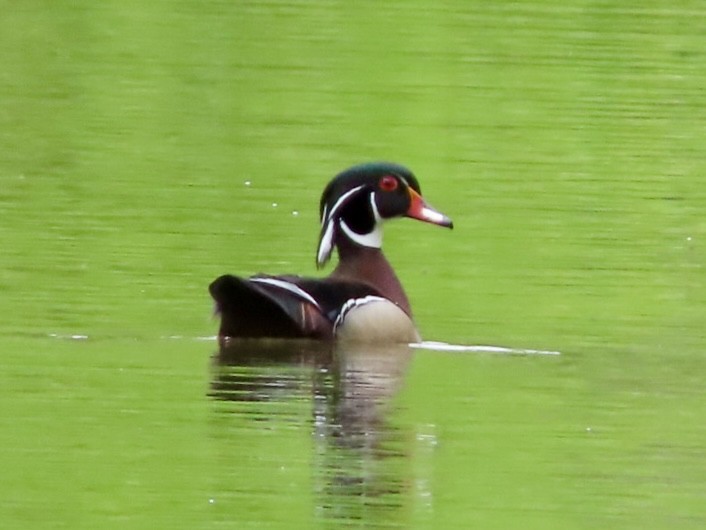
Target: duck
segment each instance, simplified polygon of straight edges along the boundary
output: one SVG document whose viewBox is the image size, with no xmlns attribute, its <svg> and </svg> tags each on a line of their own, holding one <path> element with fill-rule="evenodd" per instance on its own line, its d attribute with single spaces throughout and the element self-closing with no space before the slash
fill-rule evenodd
<svg viewBox="0 0 706 530">
<path fill-rule="evenodd" d="M 338 264 L 328 276 L 319 278 L 285 275 L 258 274 L 247 277 L 225 274 L 215 279 L 208 288 L 215 303 L 215 314 L 220 316 L 219 339 L 259 338 L 288 339 L 298 338 L 327 341 L 349 341 L 371 343 L 415 343 L 421 340 L 407 295 L 398 277 L 382 251 L 383 225 L 389 220 L 405 217 L 448 228 L 453 228 L 452 220 L 426 202 L 422 195 L 418 180 L 410 170 L 393 162 L 369 162 L 356 165 L 337 174 L 324 188 L 319 206 L 321 224 L 316 253 L 316 266 L 320 269 L 330 261 L 333 251 L 337 250 Z"/>
</svg>

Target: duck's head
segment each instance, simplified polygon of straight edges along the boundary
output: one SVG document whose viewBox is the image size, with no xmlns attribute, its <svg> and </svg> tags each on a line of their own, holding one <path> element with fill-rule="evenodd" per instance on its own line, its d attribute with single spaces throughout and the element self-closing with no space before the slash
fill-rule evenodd
<svg viewBox="0 0 706 530">
<path fill-rule="evenodd" d="M 422 197 L 419 184 L 413 173 L 403 166 L 386 162 L 377 162 L 356 165 L 338 174 L 325 188 L 320 203 L 321 228 L 317 256 L 317 264 L 320 268 L 328 261 L 339 237 L 345 237 L 355 244 L 366 247 L 380 248 L 382 243 L 382 222 L 396 217 L 408 217 L 446 227 L 453 228 L 452 220 L 427 204 Z"/>
</svg>

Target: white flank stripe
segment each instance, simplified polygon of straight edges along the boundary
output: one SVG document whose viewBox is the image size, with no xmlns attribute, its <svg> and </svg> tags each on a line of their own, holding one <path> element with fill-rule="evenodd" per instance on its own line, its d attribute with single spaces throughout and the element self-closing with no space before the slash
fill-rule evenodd
<svg viewBox="0 0 706 530">
<path fill-rule="evenodd" d="M 344 303 L 334 323 L 333 329 L 335 334 L 337 328 L 342 324 L 345 319 L 348 312 L 353 309 L 362 305 L 372 302 L 383 301 L 387 301 L 386 299 L 378 296 L 369 295 L 362 298 L 349 299 Z"/>
<path fill-rule="evenodd" d="M 290 282 L 283 280 L 272 278 L 250 278 L 249 281 L 271 285 L 288 291 L 304 299 L 320 309 L 320 306 L 312 296 L 298 286 Z"/>
</svg>

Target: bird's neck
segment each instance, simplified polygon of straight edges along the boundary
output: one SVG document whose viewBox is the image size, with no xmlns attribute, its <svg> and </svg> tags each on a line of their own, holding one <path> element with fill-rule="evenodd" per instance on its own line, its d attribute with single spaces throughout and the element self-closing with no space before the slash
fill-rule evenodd
<svg viewBox="0 0 706 530">
<path fill-rule="evenodd" d="M 333 278 L 366 283 L 379 291 L 381 295 L 394 302 L 411 317 L 411 310 L 408 298 L 397 276 L 380 248 L 361 246 L 344 236 L 337 238 L 337 243 L 339 258 L 338 265 L 330 276 Z"/>
</svg>

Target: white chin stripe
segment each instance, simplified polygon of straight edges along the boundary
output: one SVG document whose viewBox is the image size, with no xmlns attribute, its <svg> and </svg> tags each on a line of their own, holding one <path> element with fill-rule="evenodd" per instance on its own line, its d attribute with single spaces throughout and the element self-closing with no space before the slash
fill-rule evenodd
<svg viewBox="0 0 706 530">
<path fill-rule="evenodd" d="M 316 307 L 320 309 L 320 306 L 312 296 L 298 286 L 290 282 L 284 280 L 273 278 L 250 278 L 249 281 L 257 283 L 263 283 L 277 287 L 287 291 L 299 297 L 312 304 Z"/>
<path fill-rule="evenodd" d="M 339 225 L 348 238 L 359 245 L 371 248 L 382 248 L 382 231 L 380 223 L 376 223 L 374 229 L 370 232 L 366 234 L 359 234 L 350 229 L 342 219 Z"/>
<path fill-rule="evenodd" d="M 340 222 L 340 226 L 343 231 L 351 240 L 360 245 L 371 248 L 382 248 L 382 222 L 383 220 L 379 213 L 375 199 L 375 194 L 371 192 L 369 196 L 370 203 L 374 218 L 375 224 L 373 230 L 366 234 L 359 234 L 355 232 L 342 220 Z"/>
</svg>

